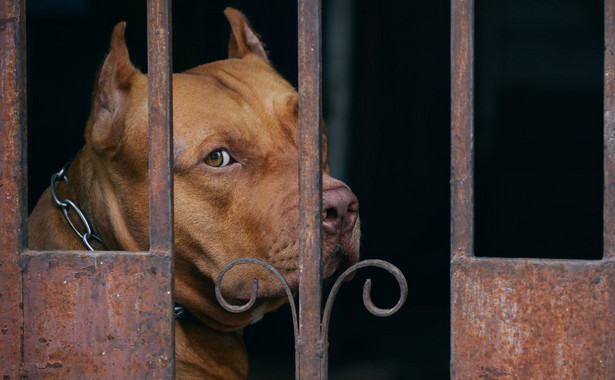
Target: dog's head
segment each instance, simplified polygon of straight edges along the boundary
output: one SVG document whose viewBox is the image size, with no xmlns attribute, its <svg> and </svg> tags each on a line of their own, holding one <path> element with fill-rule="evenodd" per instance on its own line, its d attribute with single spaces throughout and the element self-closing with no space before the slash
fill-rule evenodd
<svg viewBox="0 0 615 380">
<path fill-rule="evenodd" d="M 298 285 L 299 266 L 298 247 L 298 95 L 295 89 L 273 69 L 261 42 L 245 17 L 237 10 L 227 9 L 225 13 L 232 27 L 228 59 L 196 67 L 173 77 L 174 171 L 176 258 L 176 299 L 212 327 L 227 330 L 245 326 L 286 301 L 282 286 L 274 276 L 257 265 L 241 265 L 230 270 L 222 283 L 222 292 L 229 299 L 241 305 L 250 298 L 253 278 L 259 278 L 258 301 L 251 311 L 240 314 L 229 314 L 218 305 L 214 295 L 214 282 L 223 267 L 235 259 L 249 257 L 262 259 L 277 268 L 295 291 Z M 131 65 L 124 40 L 124 24 L 118 24 L 114 29 L 110 51 L 100 71 L 94 96 L 93 109 L 86 131 L 87 149 L 91 150 L 97 178 L 104 183 L 101 188 L 111 189 L 107 206 L 114 235 L 105 237 L 120 249 L 141 250 L 148 248 L 148 104 L 147 77 Z M 328 175 L 325 147 L 323 185 L 323 278 L 331 279 L 358 260 L 359 242 L 358 202 L 346 185 Z"/>
</svg>

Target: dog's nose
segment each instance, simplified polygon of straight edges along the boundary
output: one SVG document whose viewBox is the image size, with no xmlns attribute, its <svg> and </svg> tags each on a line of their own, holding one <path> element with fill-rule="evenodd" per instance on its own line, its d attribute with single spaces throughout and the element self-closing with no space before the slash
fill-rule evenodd
<svg viewBox="0 0 615 380">
<path fill-rule="evenodd" d="M 354 227 L 358 217 L 359 204 L 355 195 L 346 186 L 342 186 L 332 189 L 323 191 L 323 229 L 327 232 L 335 234 L 352 230 Z"/>
</svg>

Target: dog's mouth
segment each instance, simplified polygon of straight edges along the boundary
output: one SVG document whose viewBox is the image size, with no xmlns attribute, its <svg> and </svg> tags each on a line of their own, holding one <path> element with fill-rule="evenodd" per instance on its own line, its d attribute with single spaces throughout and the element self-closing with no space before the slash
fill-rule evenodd
<svg viewBox="0 0 615 380">
<path fill-rule="evenodd" d="M 322 271 L 323 275 L 322 278 L 325 285 L 332 283 L 348 269 L 358 262 L 358 256 L 344 251 L 341 247 L 338 246 L 333 253 L 324 258 L 323 259 Z M 349 281 L 354 277 L 354 273 L 350 273 L 343 281 Z"/>
</svg>

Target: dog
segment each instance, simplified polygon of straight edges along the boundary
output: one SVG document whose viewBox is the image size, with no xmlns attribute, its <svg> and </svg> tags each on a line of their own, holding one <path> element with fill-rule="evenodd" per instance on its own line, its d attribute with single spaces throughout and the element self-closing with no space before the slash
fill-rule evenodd
<svg viewBox="0 0 615 380">
<path fill-rule="evenodd" d="M 288 302 L 282 284 L 269 272 L 257 265 L 240 265 L 229 271 L 220 285 L 222 293 L 231 303 L 244 304 L 250 299 L 253 278 L 259 279 L 257 301 L 249 311 L 236 314 L 224 310 L 215 299 L 214 283 L 221 270 L 232 261 L 244 257 L 258 258 L 274 266 L 284 277 L 294 292 L 298 290 L 299 270 L 298 243 L 298 95 L 295 89 L 275 71 L 259 37 L 243 14 L 228 7 L 224 12 L 232 28 L 227 59 L 199 66 L 173 76 L 175 252 L 175 298 L 193 317 L 176 319 L 176 370 L 178 379 L 246 379 L 248 371 L 247 355 L 242 338 L 243 328 L 261 319 L 263 315 Z M 124 38 L 125 23 L 119 23 L 113 30 L 110 49 L 96 80 L 91 113 L 85 128 L 86 143 L 65 171 L 71 187 L 58 185 L 58 192 L 78 205 L 100 242 L 92 241 L 96 249 L 142 251 L 149 250 L 148 171 L 148 78 L 131 64 Z M 358 261 L 360 228 L 357 198 L 346 185 L 330 176 L 326 160 L 326 134 L 324 130 L 323 195 L 323 278 L 329 281 Z M 33 249 L 84 250 L 84 242 L 72 231 L 48 187 L 29 217 L 29 245 Z"/>
</svg>

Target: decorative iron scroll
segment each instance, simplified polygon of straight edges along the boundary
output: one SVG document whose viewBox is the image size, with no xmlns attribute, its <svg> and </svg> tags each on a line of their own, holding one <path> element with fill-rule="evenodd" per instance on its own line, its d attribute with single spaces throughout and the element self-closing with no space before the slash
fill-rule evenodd
<svg viewBox="0 0 615 380">
<path fill-rule="evenodd" d="M 327 368 L 328 326 L 334 300 L 344 280 L 358 269 L 366 267 L 377 267 L 386 270 L 396 278 L 400 288 L 400 296 L 395 306 L 391 308 L 385 309 L 375 306 L 371 298 L 371 278 L 365 281 L 363 289 L 363 303 L 367 310 L 375 316 L 386 317 L 396 313 L 403 305 L 407 299 L 408 289 L 407 281 L 401 271 L 393 265 L 383 260 L 373 259 L 359 262 L 350 267 L 337 278 L 333 285 L 329 294 L 323 311 L 319 347 L 323 359 L 321 363 L 321 375 L 324 380 Z M 221 271 L 217 278 L 215 289 L 216 298 L 222 307 L 229 312 L 240 313 L 249 310 L 256 302 L 258 291 L 258 279 L 253 280 L 251 299 L 245 305 L 232 305 L 225 300 L 221 292 L 220 287 L 224 275 L 233 267 L 244 264 L 255 264 L 264 267 L 277 277 L 284 288 L 290 304 L 293 323 L 293 329 L 295 341 L 295 365 L 297 370 L 298 358 L 300 351 L 301 337 L 298 325 L 298 320 L 294 298 L 290 287 L 287 282 L 277 269 L 270 264 L 261 260 L 253 258 L 241 258 L 230 263 Z"/>
</svg>

